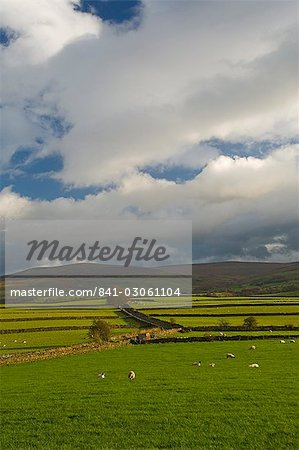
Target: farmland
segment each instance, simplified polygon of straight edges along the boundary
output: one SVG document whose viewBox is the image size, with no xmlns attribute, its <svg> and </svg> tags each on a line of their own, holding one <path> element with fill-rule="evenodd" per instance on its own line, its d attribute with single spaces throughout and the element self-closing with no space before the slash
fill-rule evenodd
<svg viewBox="0 0 299 450">
<path fill-rule="evenodd" d="M 0 353 L 7 354 L 48 349 L 68 345 L 84 343 L 88 342 L 87 335 L 88 328 L 95 317 L 102 318 L 112 326 L 113 336 L 117 337 L 129 333 L 137 333 L 142 324 L 126 316 L 122 312 L 112 308 L 90 309 L 21 309 L 7 308 L 1 310 L 0 316 L 2 333 L 0 337 Z M 268 326 L 269 328 L 279 326 L 299 327 L 299 311 L 298 298 L 279 297 L 275 298 L 253 297 L 196 297 L 192 298 L 193 308 L 177 308 L 141 309 L 144 313 L 168 322 L 172 320 L 186 327 L 213 327 L 217 330 L 221 321 L 233 326 L 242 326 L 244 319 L 247 315 L 254 315 L 259 326 Z M 199 335 L 203 336 L 205 332 L 201 330 Z M 288 332 L 287 328 L 284 332 Z"/>
<path fill-rule="evenodd" d="M 298 336 L 299 316 L 298 297 L 246 297 L 194 296 L 192 300 L 193 308 L 148 308 L 147 298 L 139 301 L 140 310 L 151 318 L 158 318 L 169 323 L 173 321 L 187 327 L 183 333 L 173 329 L 167 343 L 152 345 L 128 345 L 101 351 L 77 352 L 77 347 L 88 344 L 88 329 L 95 317 L 106 320 L 112 327 L 112 342 L 122 342 L 128 335 L 136 335 L 144 325 L 116 308 L 90 309 L 2 309 L 0 316 L 1 323 L 0 348 L 4 365 L 15 353 L 22 359 L 20 364 L 12 363 L 0 368 L 1 376 L 2 432 L 0 446 L 4 449 L 72 450 L 81 449 L 155 449 L 159 448 L 217 450 L 271 450 L 296 449 L 296 366 L 298 359 L 298 344 L 290 344 L 290 339 Z M 254 316 L 261 330 L 246 330 L 241 327 L 246 316 Z M 218 341 L 224 322 L 230 326 L 225 331 L 225 339 L 241 336 L 251 341 Z M 129 382 L 127 376 L 128 370 L 134 370 L 137 375 L 135 382 Z M 191 343 L 183 342 L 189 338 L 202 338 L 212 341 Z M 41 360 L 36 352 L 51 352 L 50 359 Z M 69 355 L 58 353 L 61 347 L 73 349 Z M 227 360 L 225 354 L 232 351 L 236 356 L 236 360 Z M 30 362 L 23 362 L 27 354 L 38 356 Z M 248 368 L 250 363 L 259 363 L 259 369 Z M 106 379 L 99 379 L 96 374 L 105 371 Z M 202 361 L 201 367 L 192 366 L 193 361 Z M 169 343 L 172 337 L 180 340 L 179 344 Z M 248 349 L 253 343 L 258 348 L 253 352 Z M 283 336 L 287 344 L 281 344 L 278 336 Z M 262 334 L 270 339 L 259 340 Z M 217 364 L 214 368 L 209 367 L 210 362 Z"/>
<path fill-rule="evenodd" d="M 139 324 L 132 319 L 126 318 L 120 313 L 115 310 L 108 309 L 94 310 L 54 310 L 50 309 L 36 310 L 6 309 L 1 311 L 0 319 L 2 332 L 9 330 L 13 332 L 0 334 L 0 348 L 1 354 L 46 350 L 46 349 L 88 342 L 87 334 L 89 326 L 91 325 L 94 318 L 102 318 L 112 326 L 113 335 L 116 336 L 128 333 L 137 332 L 139 328 Z M 41 327 L 42 331 L 30 331 Z M 84 329 L 72 329 L 75 327 L 84 327 Z M 56 331 L 55 327 L 64 328 Z"/>
<path fill-rule="evenodd" d="M 132 346 L 99 353 L 92 353 L 2 368 L 1 387 L 3 418 L 2 448 L 9 449 L 135 449 L 177 448 L 184 449 L 280 449 L 296 449 L 296 408 L 295 363 L 298 356 L 297 345 L 282 345 L 276 340 L 258 342 L 254 355 L 248 349 L 248 342 L 221 342 L 186 344 L 166 344 L 143 346 Z M 130 383 L 127 379 L 127 371 L 134 369 L 137 375 L 135 382 Z M 236 360 L 227 360 L 224 355 L 228 350 L 236 354 Z M 256 360 L 260 365 L 260 369 L 250 369 L 247 365 Z M 98 379 L 96 374 L 103 370 L 108 374 L 104 380 Z M 192 362 L 199 359 L 203 362 L 200 368 L 192 366 Z M 216 363 L 215 369 L 207 365 L 212 361 Z"/>
</svg>

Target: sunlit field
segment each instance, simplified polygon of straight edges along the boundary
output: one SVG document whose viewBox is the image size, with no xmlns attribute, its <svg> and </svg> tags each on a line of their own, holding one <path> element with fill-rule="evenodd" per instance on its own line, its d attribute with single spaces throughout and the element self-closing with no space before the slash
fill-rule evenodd
<svg viewBox="0 0 299 450">
<path fill-rule="evenodd" d="M 192 449 L 224 449 L 269 450 L 297 449 L 296 434 L 296 403 L 297 399 L 296 376 L 296 364 L 298 360 L 298 346 L 293 344 L 280 345 L 279 340 L 254 342 L 257 347 L 254 352 L 250 351 L 248 342 L 239 342 L 168 344 L 126 347 L 107 351 L 1 368 L 1 394 L 3 418 L 1 438 L 1 448 L 6 449 L 113 449 L 154 449 L 159 448 Z M 136 379 L 132 383 L 126 378 L 129 370 L 136 371 Z M 233 352 L 237 357 L 233 360 L 226 360 L 226 352 Z M 106 379 L 99 379 L 96 373 L 106 371 Z M 247 366 L 255 361 L 260 367 L 254 370 Z M 194 366 L 192 362 L 201 360 L 201 367 Z M 216 363 L 214 369 L 208 365 L 212 362 Z"/>
</svg>

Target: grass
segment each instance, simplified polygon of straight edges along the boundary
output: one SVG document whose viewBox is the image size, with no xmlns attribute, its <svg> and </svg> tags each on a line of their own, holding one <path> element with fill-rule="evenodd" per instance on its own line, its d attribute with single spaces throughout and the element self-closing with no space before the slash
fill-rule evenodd
<svg viewBox="0 0 299 450">
<path fill-rule="evenodd" d="M 140 325 L 136 321 L 126 318 L 123 314 L 112 308 L 90 309 L 14 309 L 8 308 L 0 310 L 0 318 L 9 319 L 9 321 L 0 323 L 2 329 L 14 329 L 46 327 L 59 327 L 76 325 L 89 326 L 92 322 L 92 316 L 102 317 L 109 316 L 106 320 L 113 325 L 125 325 L 130 328 L 113 329 L 113 335 L 128 333 L 137 333 Z M 247 312 L 256 313 L 257 320 L 259 325 L 299 325 L 299 316 L 258 316 L 258 312 L 298 312 L 298 307 L 294 305 L 289 306 L 278 304 L 267 306 L 242 306 L 242 302 L 247 302 L 261 301 L 260 297 L 253 299 L 249 297 L 240 299 L 232 297 L 220 299 L 208 297 L 193 297 L 193 304 L 205 304 L 205 308 L 163 309 L 144 309 L 143 312 L 150 314 L 178 314 L 174 319 L 177 323 L 187 326 L 203 326 L 218 325 L 221 317 L 181 317 L 179 314 L 205 314 L 230 313 L 243 313 Z M 87 330 L 62 330 L 60 331 L 4 334 L 0 335 L 0 354 L 15 353 L 27 351 L 42 350 L 54 347 L 82 343 L 86 342 Z M 239 325 L 243 324 L 244 316 L 223 318 L 228 321 L 230 325 Z M 219 302 L 219 308 L 209 308 L 207 304 L 214 304 Z M 163 316 L 157 316 L 169 322 L 171 317 Z M 230 303 L 238 303 L 239 299 L 241 306 L 230 306 Z M 17 318 L 24 319 L 21 321 L 13 321 Z M 86 319 L 81 319 L 82 316 L 91 317 Z M 29 317 L 34 320 L 26 321 Z M 274 301 L 281 301 L 279 297 Z M 290 301 L 288 297 L 283 301 Z M 21 343 L 26 339 L 26 344 Z M 38 320 L 42 318 L 47 320 Z M 202 302 L 210 302 L 206 304 Z"/>
<path fill-rule="evenodd" d="M 45 331 L 41 332 L 16 333 L 0 335 L 0 350 L 1 354 L 46 350 L 46 349 L 60 346 L 78 344 L 83 342 L 87 342 L 86 338 L 87 334 L 87 330 L 72 330 L 68 331 L 59 331 L 49 332 Z M 22 343 L 25 339 L 26 344 Z M 6 344 L 6 348 L 2 346 Z M 17 340 L 17 342 L 13 341 Z"/>
<path fill-rule="evenodd" d="M 92 325 L 93 319 L 82 319 L 78 318 L 78 319 L 51 320 L 21 321 L 1 322 L 1 329 L 5 330 L 8 329 L 23 329 L 43 327 L 55 327 L 78 326 L 87 326 Z M 103 319 L 112 325 L 126 325 L 128 324 L 127 320 L 117 317 L 113 317 L 108 319 Z"/>
<path fill-rule="evenodd" d="M 235 326 L 242 325 L 245 317 L 244 316 L 230 317 L 182 317 L 178 316 L 174 318 L 176 323 L 180 324 L 184 326 L 210 326 L 219 325 L 219 321 L 223 319 L 231 325 Z M 299 316 L 285 316 L 256 316 L 259 325 L 265 326 L 276 325 L 290 325 L 299 326 Z M 169 321 L 170 317 L 165 316 L 165 317 L 159 315 L 159 319 Z"/>
<path fill-rule="evenodd" d="M 1 440 L 1 448 L 6 450 L 31 449 L 45 450 L 108 449 L 139 449 L 266 450 L 297 449 L 296 434 L 296 394 L 295 373 L 298 345 L 282 345 L 276 340 L 256 342 L 257 350 L 253 352 L 248 351 L 248 342 L 197 343 L 193 344 L 167 344 L 125 347 L 108 351 L 1 368 L 1 402 L 3 414 Z M 127 375 L 128 370 L 134 370 L 137 374 L 135 382 L 128 382 Z M 226 360 L 225 355 L 228 351 L 236 354 L 236 360 Z M 260 369 L 251 369 L 247 366 L 252 362 L 260 363 Z M 103 380 L 97 378 L 96 373 L 106 371 L 107 377 Z M 192 366 L 192 361 L 202 360 L 202 368 Z M 216 362 L 216 368 L 210 368 L 207 363 Z"/>
<path fill-rule="evenodd" d="M 240 306 L 218 305 L 220 306 L 209 308 L 208 306 L 201 308 L 178 309 L 152 310 L 141 310 L 146 314 L 154 315 L 177 314 L 175 315 L 188 314 L 198 315 L 205 314 L 227 314 L 225 313 L 243 314 L 252 313 L 258 315 L 262 313 L 278 313 L 283 315 L 285 313 L 297 313 L 299 316 L 299 306 L 295 305 L 284 305 L 262 306 Z"/>
<path fill-rule="evenodd" d="M 119 317 L 115 309 L 108 309 L 104 308 L 98 309 L 58 309 L 60 308 L 52 309 L 31 309 L 9 308 L 5 308 L 0 310 L 0 318 L 10 319 L 18 318 L 20 317 L 25 319 L 35 317 L 64 317 L 97 316 L 104 316 Z"/>
<path fill-rule="evenodd" d="M 0 354 L 7 354 L 28 352 L 45 350 L 50 348 L 66 346 L 88 342 L 87 337 L 87 328 L 82 330 L 72 330 L 48 331 L 4 334 L 0 335 Z M 112 330 L 112 336 L 116 336 L 124 334 L 137 332 L 136 328 L 121 328 Z M 27 343 L 23 343 L 24 339 Z"/>
<path fill-rule="evenodd" d="M 268 331 L 225 331 L 225 336 L 234 336 L 238 335 L 245 336 L 251 336 L 270 335 L 272 338 L 278 335 L 282 335 L 286 337 L 293 336 L 299 336 L 299 331 L 288 331 L 282 330 L 284 331 L 272 331 L 271 333 Z M 193 331 L 185 333 L 177 332 L 171 336 L 184 338 L 185 337 L 190 337 L 213 336 L 218 336 L 221 334 L 217 331 Z"/>
</svg>

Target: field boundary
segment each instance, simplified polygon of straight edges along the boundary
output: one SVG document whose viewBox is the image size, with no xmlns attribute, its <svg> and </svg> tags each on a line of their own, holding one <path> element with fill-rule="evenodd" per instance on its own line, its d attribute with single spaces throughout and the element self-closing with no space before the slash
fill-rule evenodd
<svg viewBox="0 0 299 450">
<path fill-rule="evenodd" d="M 282 339 L 292 339 L 299 338 L 299 334 L 288 335 L 283 334 L 274 336 L 268 335 L 248 335 L 244 336 L 240 335 L 234 336 L 218 336 L 196 337 L 178 337 L 160 338 L 156 338 L 145 343 L 148 344 L 171 343 L 201 342 L 230 341 L 260 340 L 273 339 L 271 340 Z"/>
<path fill-rule="evenodd" d="M 152 326 L 159 327 L 163 329 L 184 328 L 182 325 L 176 323 L 172 323 L 158 319 L 155 318 L 147 315 L 129 306 L 125 307 L 120 307 L 119 309 L 130 318 L 134 318 L 136 321 L 147 324 L 147 325 Z"/>
<path fill-rule="evenodd" d="M 270 316 L 299 316 L 299 312 L 272 312 L 274 313 L 260 312 L 254 313 L 248 312 L 250 313 L 219 313 L 215 314 L 211 313 L 202 313 L 204 314 L 196 313 L 185 313 L 179 314 L 175 313 L 155 314 L 149 314 L 150 317 L 154 316 L 155 317 L 205 317 L 209 318 L 218 317 L 218 318 L 225 317 L 247 317 L 251 316 L 255 317 Z"/>
<path fill-rule="evenodd" d="M 237 326 L 230 326 L 232 325 L 225 326 L 213 325 L 211 326 L 187 326 L 183 327 L 183 332 L 194 331 L 238 331 L 242 332 L 259 331 L 271 331 L 269 330 L 276 331 L 299 331 L 299 326 L 279 325 L 263 325 L 257 326 L 253 329 L 249 330 L 245 328 L 245 327 L 241 325 Z"/>
<path fill-rule="evenodd" d="M 129 341 L 123 340 L 118 342 L 103 344 L 99 345 L 99 344 L 92 343 L 74 344 L 76 345 L 47 349 L 47 350 L 12 354 L 0 355 L 0 366 L 7 365 L 30 362 L 49 359 L 71 355 L 86 353 L 91 352 L 108 350 L 128 345 Z"/>
<path fill-rule="evenodd" d="M 25 333 L 34 332 L 63 331 L 80 330 L 89 329 L 91 325 L 75 325 L 71 326 L 51 327 L 38 327 L 34 328 L 16 329 L 0 329 L 0 334 L 4 334 Z M 132 326 L 126 325 L 120 324 L 122 325 L 111 325 L 112 330 L 113 329 L 121 329 L 132 328 Z"/>
<path fill-rule="evenodd" d="M 13 318 L 2 318 L 0 319 L 0 323 L 13 322 L 17 322 L 38 321 L 59 320 L 74 320 L 103 319 L 107 319 L 111 320 L 120 318 L 119 317 L 115 316 L 109 316 L 94 315 L 90 316 L 50 316 L 44 317 L 46 316 L 38 317 L 29 317 L 21 318 L 23 317 Z"/>
</svg>

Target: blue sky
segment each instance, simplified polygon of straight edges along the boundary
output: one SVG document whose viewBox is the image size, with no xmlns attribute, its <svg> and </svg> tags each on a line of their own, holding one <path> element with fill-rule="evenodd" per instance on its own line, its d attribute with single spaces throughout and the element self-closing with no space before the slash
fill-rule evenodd
<svg viewBox="0 0 299 450">
<path fill-rule="evenodd" d="M 140 13 L 138 13 L 138 8 L 141 4 L 141 1 L 127 0 L 103 0 L 105 1 L 97 0 L 81 0 L 80 6 L 74 8 L 77 10 L 94 14 L 98 16 L 103 20 L 108 21 L 115 23 L 121 23 L 130 20 Z"/>
</svg>

